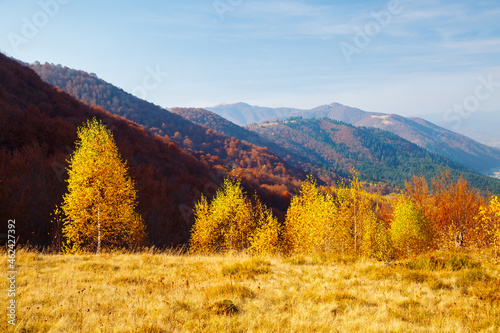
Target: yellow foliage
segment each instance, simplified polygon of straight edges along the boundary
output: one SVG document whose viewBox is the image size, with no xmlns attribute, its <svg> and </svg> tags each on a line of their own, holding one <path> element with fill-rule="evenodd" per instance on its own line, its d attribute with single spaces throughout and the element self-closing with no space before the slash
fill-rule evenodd
<svg viewBox="0 0 500 333">
<path fill-rule="evenodd" d="M 206 198 L 202 197 L 195 207 L 195 223 L 192 229 L 190 244 L 191 251 L 198 253 L 206 253 L 233 250 L 240 250 L 249 248 L 251 239 L 259 226 L 259 221 L 256 219 L 251 201 L 247 198 L 239 181 L 233 181 L 226 179 L 221 189 L 219 189 L 211 203 L 207 202 Z"/>
<path fill-rule="evenodd" d="M 77 252 L 83 250 L 90 250 L 99 252 L 100 248 L 135 247 L 143 245 L 146 237 L 145 228 L 142 219 L 135 211 L 137 204 L 136 191 L 132 180 L 129 176 L 126 164 L 122 160 L 111 132 L 101 123 L 94 119 L 78 129 L 78 140 L 76 144 L 76 150 L 71 157 L 70 166 L 68 170 L 68 193 L 64 195 L 62 208 L 67 217 L 64 223 L 63 232 L 66 241 L 65 248 L 67 252 Z"/>
<path fill-rule="evenodd" d="M 488 206 L 481 206 L 479 214 L 479 219 L 480 223 L 478 226 L 478 233 L 481 235 L 482 245 L 487 246 L 493 246 L 495 253 L 495 257 L 498 257 L 498 253 L 500 249 L 500 202 L 497 196 L 492 196 Z"/>
<path fill-rule="evenodd" d="M 275 254 L 283 251 L 284 244 L 283 243 L 283 227 L 272 213 L 272 211 L 264 206 L 259 202 L 257 202 L 256 209 L 256 217 L 258 222 L 258 226 L 254 233 L 250 238 L 252 252 L 260 254 Z"/>
<path fill-rule="evenodd" d="M 340 248 L 342 254 L 370 255 L 376 252 L 387 251 L 381 249 L 388 245 L 385 242 L 386 237 L 383 233 L 386 229 L 379 225 L 373 209 L 373 195 L 366 192 L 363 188 L 356 174 L 348 187 L 341 182 L 335 193 L 336 197 L 335 204 L 337 208 L 336 224 L 337 238 Z"/>
<path fill-rule="evenodd" d="M 398 201 L 394 209 L 394 217 L 391 226 L 391 239 L 395 248 L 399 255 L 408 256 L 426 251 L 428 248 L 432 237 L 431 237 L 429 224 L 422 211 L 416 207 L 412 201 L 406 197 L 402 196 Z"/>
<path fill-rule="evenodd" d="M 286 239 L 291 252 L 296 253 L 325 253 L 334 251 L 335 227 L 334 229 L 335 208 L 332 196 L 324 193 L 320 192 L 314 179 L 311 176 L 308 181 L 302 185 L 299 195 L 292 198 L 291 204 L 287 212 L 285 221 L 286 235 Z"/>
<path fill-rule="evenodd" d="M 387 260 L 391 254 L 391 248 L 388 230 L 383 222 L 378 221 L 373 208 L 374 195 L 365 192 L 356 175 L 348 187 L 341 182 L 334 192 L 334 196 L 321 192 L 312 177 L 301 187 L 299 195 L 293 198 L 287 213 L 285 224 L 286 230 L 286 239 L 292 253 L 312 254 L 317 253 L 337 253 L 345 255 L 364 255 L 369 256 L 373 255 L 381 259 Z"/>
<path fill-rule="evenodd" d="M 393 253 L 392 242 L 391 242 L 389 230 L 383 221 L 378 221 L 373 211 L 368 211 L 364 221 L 364 231 L 361 250 L 362 254 L 366 256 L 373 256 L 378 259 L 388 261 L 392 257 Z"/>
</svg>

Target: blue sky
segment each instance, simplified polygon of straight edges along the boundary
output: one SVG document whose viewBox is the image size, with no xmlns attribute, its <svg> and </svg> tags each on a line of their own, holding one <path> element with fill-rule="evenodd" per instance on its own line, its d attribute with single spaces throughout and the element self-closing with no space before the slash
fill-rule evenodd
<svg viewBox="0 0 500 333">
<path fill-rule="evenodd" d="M 163 107 L 186 106 L 200 107 L 241 101 L 260 106 L 308 108 L 336 102 L 372 111 L 411 115 L 446 111 L 463 102 L 473 103 L 479 85 L 486 80 L 491 85 L 483 90 L 476 109 L 500 112 L 500 4 L 499 0 L 472 1 L 418 0 L 363 1 L 207 0 L 185 1 L 154 1 L 0 0 L 0 51 L 26 62 L 48 62 L 96 73 L 101 78 Z"/>
</svg>

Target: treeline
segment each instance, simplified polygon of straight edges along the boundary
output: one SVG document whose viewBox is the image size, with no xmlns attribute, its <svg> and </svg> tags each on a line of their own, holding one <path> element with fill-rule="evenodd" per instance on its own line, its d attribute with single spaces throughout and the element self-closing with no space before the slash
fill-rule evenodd
<svg viewBox="0 0 500 333">
<path fill-rule="evenodd" d="M 463 178 L 453 181 L 448 173 L 444 173 L 428 182 L 422 177 L 414 177 L 406 183 L 405 189 L 400 194 L 389 197 L 384 197 L 367 192 L 356 176 L 349 184 L 340 183 L 335 187 L 320 187 L 311 176 L 301 187 L 299 194 L 293 197 L 283 224 L 278 223 L 271 211 L 264 206 L 255 195 L 251 198 L 246 195 L 239 181 L 227 180 L 211 202 L 202 197 L 195 208 L 195 223 L 191 234 L 190 249 L 196 253 L 210 253 L 234 250 L 258 253 L 309 254 L 335 254 L 372 257 L 387 261 L 396 258 L 409 256 L 432 250 L 458 248 L 480 249 L 493 248 L 497 254 L 500 243 L 500 203 L 496 195 L 486 199 Z"/>
</svg>

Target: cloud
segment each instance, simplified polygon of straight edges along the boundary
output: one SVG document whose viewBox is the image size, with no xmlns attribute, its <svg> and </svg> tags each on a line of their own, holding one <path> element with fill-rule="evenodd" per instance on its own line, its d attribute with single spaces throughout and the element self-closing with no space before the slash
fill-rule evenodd
<svg viewBox="0 0 500 333">
<path fill-rule="evenodd" d="M 469 54 L 475 54 L 496 53 L 500 53 L 500 38 L 490 38 L 488 39 L 467 40 L 457 41 L 450 41 L 443 44 L 443 48 L 448 48 L 454 50 L 458 50 L 462 53 Z"/>
</svg>

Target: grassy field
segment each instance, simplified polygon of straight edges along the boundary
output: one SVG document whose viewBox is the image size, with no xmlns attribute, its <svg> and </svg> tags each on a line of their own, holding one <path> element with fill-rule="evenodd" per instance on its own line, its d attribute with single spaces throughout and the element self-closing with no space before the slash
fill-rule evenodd
<svg viewBox="0 0 500 333">
<path fill-rule="evenodd" d="M 204 256 L 178 255 L 170 253 L 157 253 L 85 255 L 52 255 L 23 250 L 17 251 L 17 316 L 16 327 L 2 321 L 1 330 L 18 332 L 370 332 L 500 332 L 500 268 L 498 264 L 472 255 L 444 253 L 423 256 L 388 266 L 375 260 L 332 257 L 270 257 L 260 258 L 239 254 Z M 1 256 L 2 271 L 7 271 L 7 255 Z M 2 304 L 8 304 L 7 292 L 2 292 Z"/>
</svg>

